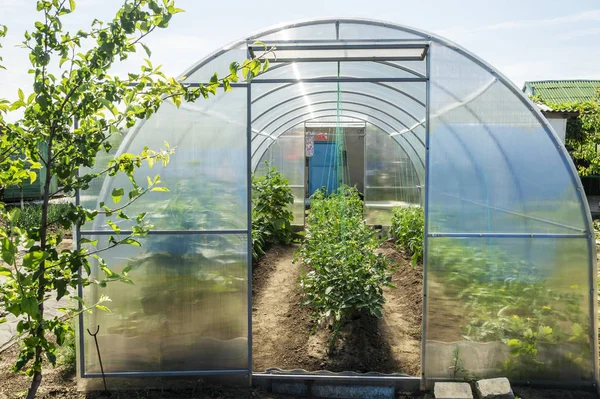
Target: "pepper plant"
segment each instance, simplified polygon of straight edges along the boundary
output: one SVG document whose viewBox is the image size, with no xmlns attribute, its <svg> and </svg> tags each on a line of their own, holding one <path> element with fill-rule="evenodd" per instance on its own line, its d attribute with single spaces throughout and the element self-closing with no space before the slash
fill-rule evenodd
<svg viewBox="0 0 600 399">
<path fill-rule="evenodd" d="M 0 270 L 5 280 L 0 286 L 0 307 L 19 318 L 17 329 L 23 340 L 15 371 L 25 370 L 33 379 L 26 398 L 34 398 L 42 380 L 43 359 L 55 365 L 57 347 L 63 344 L 70 325 L 68 320 L 79 312 L 93 309 L 108 310 L 103 303 L 86 303 L 74 294 L 75 287 L 119 281 L 131 284 L 126 272 L 117 275 L 101 257 L 101 253 L 120 245 L 141 246 L 136 237 L 145 235 L 151 227 L 146 221 L 145 213 L 126 215 L 127 207 L 149 191 L 168 191 L 157 174 L 140 183 L 134 177 L 134 171 L 144 164 L 167 163 L 174 150 L 166 143 L 163 149 L 145 149 L 139 154 L 126 153 L 112 159 L 104 170 L 94 173 L 85 172 L 94 165 L 96 156 L 111 149 L 110 138 L 155 113 L 164 101 L 170 100 L 176 105 L 214 94 L 221 86 L 227 92 L 239 78 L 250 79 L 268 67 L 265 57 L 231 64 L 227 76 L 220 78 L 216 73 L 207 84 L 193 87 L 166 75 L 148 60 L 136 71 L 121 77 L 110 74 L 111 67 L 138 51 L 144 51 L 149 58 L 151 54 L 143 40 L 150 34 L 168 26 L 173 16 L 182 10 L 175 7 L 173 0 L 126 0 L 109 23 L 94 20 L 87 31 L 66 32 L 61 18 L 75 11 L 75 0 L 37 0 L 36 5 L 40 17 L 31 30 L 24 33 L 23 47 L 29 54 L 32 89 L 19 89 L 15 101 L 0 100 L 0 188 L 35 180 L 39 169 L 44 168 L 42 215 L 40 224 L 26 229 L 17 227 L 18 209 L 10 210 L 0 202 L 0 240 L 3 265 Z M 130 186 L 113 189 L 111 204 L 100 203 L 100 209 L 87 209 L 73 204 L 58 218 L 50 220 L 48 212 L 50 201 L 58 195 L 72 196 L 78 190 L 87 190 L 92 180 L 121 173 L 126 174 Z M 62 230 L 52 229 L 59 224 L 66 229 L 89 223 L 101 214 L 107 217 L 107 223 L 114 231 L 105 248 L 57 251 L 57 247 L 63 239 Z M 66 297 L 78 300 L 79 306 L 65 310 L 66 317 L 50 317 L 45 311 L 45 301 Z M 131 235 L 121 235 L 115 219 L 135 220 Z M 88 278 L 91 269 L 90 258 L 94 258 L 103 276 L 99 279 Z M 4 121 L 4 114 L 18 110 L 22 111 L 22 117 L 14 123 Z M 48 155 L 40 154 L 37 145 L 41 140 L 47 144 Z M 59 189 L 52 193 L 50 181 L 57 177 Z M 18 255 L 19 247 L 27 251 L 22 259 Z M 5 36 L 6 28 L 1 26 L 0 36 Z M 84 239 L 78 244 L 95 243 Z M 56 340 L 48 339 L 51 332 Z"/>
</svg>

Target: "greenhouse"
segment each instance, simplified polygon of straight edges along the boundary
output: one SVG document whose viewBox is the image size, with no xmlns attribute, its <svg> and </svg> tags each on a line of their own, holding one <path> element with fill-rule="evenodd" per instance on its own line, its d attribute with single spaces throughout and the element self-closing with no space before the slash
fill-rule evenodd
<svg viewBox="0 0 600 399">
<path fill-rule="evenodd" d="M 92 303 L 105 294 L 111 298 L 111 313 L 84 314 L 79 321 L 79 373 L 84 381 L 102 376 L 93 340 L 83 332 L 100 324 L 98 338 L 105 374 L 110 377 L 178 377 L 203 375 L 260 379 L 268 370 L 253 369 L 252 360 L 262 348 L 253 346 L 252 228 L 251 175 L 266 173 L 265 161 L 283 174 L 292 187 L 294 223 L 302 228 L 312 193 L 325 186 L 329 192 L 344 184 L 356 187 L 364 200 L 365 218 L 373 226 L 390 226 L 393 208 L 411 205 L 422 206 L 425 214 L 421 342 L 417 376 L 398 371 L 384 374 L 398 381 L 416 381 L 427 387 L 433 381 L 451 378 L 449 372 L 460 356 L 461 367 L 477 376 L 502 376 L 517 369 L 515 380 L 591 386 L 597 381 L 596 256 L 592 224 L 585 195 L 568 153 L 542 115 L 522 92 L 492 67 L 456 44 L 422 31 L 392 24 L 354 19 L 326 19 L 281 26 L 252 35 L 222 48 L 184 72 L 185 82 L 195 85 L 208 82 L 215 71 L 226 76 L 230 63 L 254 56 L 269 57 L 270 68 L 250 81 L 235 83 L 230 91 L 178 107 L 166 102 L 155 116 L 131 129 L 112 153 L 140 152 L 144 147 L 161 148 L 166 140 L 176 150 L 168 166 L 139 169 L 139 181 L 158 173 L 170 192 L 149 193 L 131 206 L 147 213 L 155 229 L 141 240 L 141 247 L 120 247 L 105 254 L 105 261 L 117 272 L 127 268 L 135 284 L 86 287 L 80 294 Z M 91 209 L 110 199 L 113 188 L 127 185 L 126 177 L 113 177 L 96 183 L 77 200 Z M 77 234 L 105 245 L 113 230 L 101 217 Z M 493 302 L 507 299 L 522 306 L 517 310 L 493 308 Z M 134 224 L 122 219 L 119 225 L 122 235 Z M 476 323 L 470 322 L 475 311 L 481 312 Z"/>
</svg>

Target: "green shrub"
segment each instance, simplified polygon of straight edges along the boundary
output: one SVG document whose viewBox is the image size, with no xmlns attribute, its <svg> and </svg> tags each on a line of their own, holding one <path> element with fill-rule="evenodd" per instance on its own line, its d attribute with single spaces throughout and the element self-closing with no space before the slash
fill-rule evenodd
<svg viewBox="0 0 600 399">
<path fill-rule="evenodd" d="M 269 246 L 278 243 L 289 244 L 292 240 L 291 222 L 293 221 L 293 214 L 289 207 L 293 202 L 293 195 L 289 183 L 275 167 L 269 167 L 266 175 L 258 177 L 253 174 L 252 181 L 252 202 L 253 200 L 252 218 L 253 260 L 256 261 L 263 255 Z"/>
<path fill-rule="evenodd" d="M 392 225 L 391 230 L 392 235 L 396 241 L 397 245 L 408 250 L 412 258 L 413 265 L 422 261 L 423 257 L 424 221 L 424 213 L 422 208 L 418 206 L 401 206 L 393 209 Z"/>
<path fill-rule="evenodd" d="M 319 324 L 324 321 L 330 321 L 334 327 L 330 340 L 330 350 L 342 325 L 354 313 L 364 310 L 377 317 L 381 317 L 384 300 L 383 287 L 390 284 L 391 278 L 386 261 L 383 256 L 373 253 L 379 244 L 374 232 L 366 223 L 363 216 L 363 204 L 355 188 L 343 187 L 328 197 L 321 190 L 312 195 L 311 211 L 307 219 L 308 228 L 305 241 L 299 251 L 299 257 L 310 270 L 301 275 L 300 282 L 305 301 L 303 303 L 313 310 L 313 316 Z"/>
</svg>

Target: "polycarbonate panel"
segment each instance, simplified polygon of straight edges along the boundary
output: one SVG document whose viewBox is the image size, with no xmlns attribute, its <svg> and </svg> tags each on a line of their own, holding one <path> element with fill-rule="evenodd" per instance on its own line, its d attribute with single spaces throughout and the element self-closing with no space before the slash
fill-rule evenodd
<svg viewBox="0 0 600 399">
<path fill-rule="evenodd" d="M 339 35 L 340 39 L 345 40 L 389 39 L 402 39 L 413 40 L 424 39 L 424 36 L 418 35 L 415 33 L 411 33 L 381 24 L 370 22 L 366 22 L 340 21 L 339 30 Z"/>
<path fill-rule="evenodd" d="M 431 83 L 429 163 L 426 262 L 427 300 L 425 357 L 424 372 L 426 378 L 453 378 L 452 367 L 458 357 L 468 372 L 479 377 L 506 376 L 517 380 L 579 382 L 595 380 L 594 334 L 590 322 L 592 276 L 589 241 L 590 220 L 577 185 L 578 178 L 563 146 L 543 125 L 523 99 L 494 74 L 456 50 L 435 43 L 430 47 Z"/>
<path fill-rule="evenodd" d="M 141 247 L 123 245 L 102 254 L 112 271 L 120 274 L 127 270 L 133 285 L 122 283 L 108 283 L 104 289 L 94 284 L 84 289 L 84 299 L 87 305 L 95 304 L 102 294 L 108 296 L 112 302 L 104 303 L 112 312 L 95 311 L 91 314 L 84 313 L 84 326 L 93 330 L 99 325 L 98 341 L 101 352 L 104 372 L 163 372 L 221 370 L 243 370 L 248 368 L 248 289 L 247 235 L 157 235 L 140 238 Z M 100 369 L 94 341 L 86 334 L 84 338 L 85 372 L 99 373 Z M 105 248 L 108 244 L 106 236 L 83 236 L 89 239 L 98 239 L 98 248 Z M 105 277 L 94 265 L 91 277 L 99 280 Z"/>
<path fill-rule="evenodd" d="M 421 203 L 421 179 L 411 159 L 397 141 L 384 132 L 369 125 L 366 131 L 365 198 L 365 210 L 367 222 L 371 224 L 386 225 L 391 225 L 392 210 L 395 207 Z M 424 154 L 425 150 L 424 145 L 420 150 Z"/>
<path fill-rule="evenodd" d="M 274 142 L 270 146 L 259 159 L 258 154 L 253 160 L 253 166 L 256 162 L 255 173 L 258 175 L 263 175 L 267 172 L 265 161 L 276 168 L 288 180 L 294 196 L 294 201 L 291 207 L 294 217 L 293 225 L 304 225 L 304 183 L 305 179 L 304 174 L 305 170 L 304 143 L 304 126 L 301 124 L 283 134 Z"/>
<path fill-rule="evenodd" d="M 390 61 L 368 62 L 349 62 L 340 62 L 340 72 L 341 76 L 345 76 L 367 78 L 405 78 L 426 77 L 420 71 L 424 69 L 418 64 L 424 64 L 426 61 Z"/>
<path fill-rule="evenodd" d="M 411 127 L 418 123 L 423 123 L 425 116 L 425 84 L 421 82 L 401 82 L 385 83 L 381 82 L 359 83 L 343 82 L 339 84 L 335 83 L 305 83 L 301 82 L 281 84 L 263 83 L 253 85 L 252 92 L 253 100 L 252 109 L 253 119 L 266 113 L 274 113 L 274 117 L 278 116 L 279 108 L 293 99 L 302 99 L 307 106 L 313 101 L 312 96 L 331 92 L 336 100 L 338 89 L 343 97 L 352 94 L 361 96 L 361 101 L 369 105 L 378 106 L 383 103 L 392 104 L 398 109 L 396 113 L 399 118 L 404 118 L 407 125 Z"/>
<path fill-rule="evenodd" d="M 301 26 L 290 27 L 282 26 L 281 29 L 271 33 L 262 35 L 257 35 L 255 40 L 268 41 L 280 40 L 282 41 L 305 40 L 332 40 L 336 39 L 336 31 L 335 22 L 322 23 L 312 23 Z"/>
<path fill-rule="evenodd" d="M 108 141 L 112 147 L 108 152 L 101 150 L 96 156 L 94 166 L 91 168 L 81 168 L 79 175 L 92 174 L 99 174 L 106 170 L 109 165 L 110 160 L 113 159 L 125 137 L 125 135 L 119 132 L 111 135 Z M 104 185 L 104 181 L 108 179 L 107 174 L 103 174 L 89 182 L 89 189 L 79 191 L 80 205 L 88 209 L 95 209 L 98 204 L 98 198 Z"/>
<path fill-rule="evenodd" d="M 468 374 L 483 378 L 489 376 L 505 376 L 515 380 L 578 381 L 594 379 L 592 341 L 590 335 L 589 303 L 590 299 L 588 280 L 589 274 L 588 241 L 584 238 L 433 238 L 428 239 L 427 293 L 428 303 L 425 370 L 426 378 L 453 378 L 453 366 L 458 358 Z"/>
<path fill-rule="evenodd" d="M 390 126 L 380 119 L 356 110 L 343 109 L 338 112 L 337 110 L 323 110 L 312 112 L 300 113 L 279 126 L 279 127 L 272 132 L 273 136 L 277 136 L 290 128 L 302 122 L 318 120 L 337 120 L 337 118 L 345 120 L 356 120 L 371 123 L 388 132 L 395 132 L 394 128 Z"/>
<path fill-rule="evenodd" d="M 273 121 L 289 113 L 297 111 L 316 111 L 325 107 L 337 106 L 338 99 L 342 109 L 349 108 L 367 108 L 375 111 L 375 117 L 379 111 L 384 112 L 392 118 L 394 122 L 400 124 L 401 130 L 407 130 L 420 121 L 424 114 L 424 110 L 414 115 L 395 102 L 362 92 L 358 84 L 341 86 L 338 94 L 337 88 L 332 87 L 328 90 L 312 90 L 311 85 L 304 85 L 306 89 L 305 94 L 299 94 L 292 96 L 278 104 L 260 113 L 253 114 L 254 128 L 261 131 L 267 131 Z M 424 124 L 416 126 L 413 130 L 424 138 L 425 134 Z M 396 96 L 396 101 L 401 100 Z"/>
<path fill-rule="evenodd" d="M 147 212 L 147 218 L 158 230 L 245 229 L 247 225 L 246 103 L 246 88 L 235 88 L 229 92 L 219 94 L 206 100 L 200 98 L 195 104 L 185 104 L 178 108 L 169 103 L 163 104 L 159 111 L 137 129 L 130 132 L 120 148 L 120 152 L 138 154 L 147 146 L 152 149 L 165 148 L 165 140 L 175 151 L 168 165 L 164 167 L 156 163 L 151 170 L 147 164 L 135 172 L 135 179 L 145 186 L 148 176 L 152 179 L 158 174 L 169 192 L 149 192 L 127 207 L 126 212 L 134 216 L 141 212 Z M 98 200 L 111 207 L 115 206 L 111 196 L 113 189 L 123 187 L 126 193 L 133 187 L 125 175 L 121 174 L 106 180 Z M 106 223 L 105 218 L 100 215 L 92 226 L 83 229 L 111 229 Z M 128 229 L 134 224 L 133 220 L 112 219 L 122 229 Z M 127 195 L 120 202 L 126 201 Z"/>
<path fill-rule="evenodd" d="M 236 62 L 240 63 L 248 57 L 246 44 L 244 41 L 243 43 L 239 43 L 210 60 L 206 60 L 202 66 L 197 68 L 193 67 L 190 71 L 186 71 L 184 75 L 186 83 L 205 83 L 209 82 L 212 76 L 217 73 L 219 77 L 224 77 L 229 75 L 230 73 L 229 67 L 232 62 Z"/>
<path fill-rule="evenodd" d="M 572 173 L 560 154 L 561 150 L 533 114 L 511 91 L 488 72 L 459 54 L 444 47 L 433 46 L 432 55 L 431 113 L 430 194 L 431 213 L 429 219 L 429 232 L 478 233 L 484 232 L 507 233 L 581 233 L 586 231 L 586 222 Z"/>
</svg>

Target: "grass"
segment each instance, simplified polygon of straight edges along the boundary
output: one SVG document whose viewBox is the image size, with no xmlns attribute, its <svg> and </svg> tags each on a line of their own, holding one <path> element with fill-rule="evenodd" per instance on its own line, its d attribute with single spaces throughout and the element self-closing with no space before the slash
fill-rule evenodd
<svg viewBox="0 0 600 399">
<path fill-rule="evenodd" d="M 24 206 L 16 223 L 19 228 L 29 230 L 33 228 L 41 226 L 42 212 L 42 204 L 31 204 Z M 62 203 L 60 204 L 50 204 L 48 210 L 48 220 L 51 222 L 56 220 L 65 213 L 68 211 L 69 204 Z M 63 230 L 63 235 L 67 236 L 71 235 L 71 231 Z M 62 229 L 61 225 L 55 228 Z"/>
</svg>

